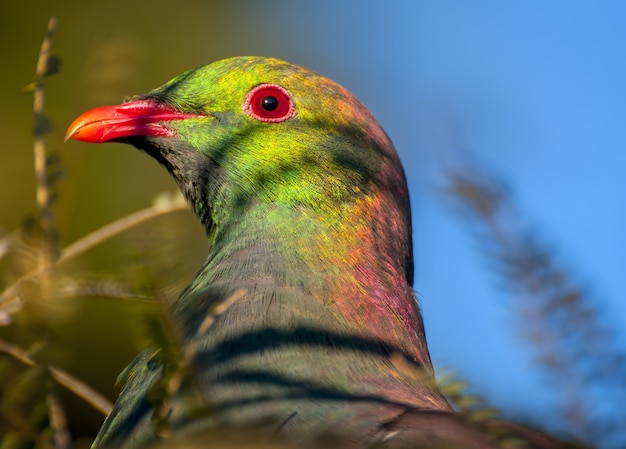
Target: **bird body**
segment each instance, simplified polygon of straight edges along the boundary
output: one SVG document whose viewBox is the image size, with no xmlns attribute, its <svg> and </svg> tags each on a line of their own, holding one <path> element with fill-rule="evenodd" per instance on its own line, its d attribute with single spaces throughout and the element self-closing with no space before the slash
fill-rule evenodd
<svg viewBox="0 0 626 449">
<path fill-rule="evenodd" d="M 169 370 L 157 353 L 143 353 L 127 368 L 126 383 L 119 399 L 96 440 L 95 447 L 139 447 L 159 438 L 154 415 L 163 416 L 169 429 L 178 434 L 220 425 L 237 426 L 259 425 L 305 442 L 327 432 L 340 434 L 357 446 L 383 442 L 407 429 L 407 416 L 423 411 L 422 432 L 434 413 L 451 413 L 451 407 L 436 387 L 419 308 L 412 286 L 413 274 L 410 204 L 405 176 L 394 146 L 370 112 L 343 87 L 307 69 L 271 58 L 238 57 L 212 63 L 186 72 L 156 90 L 118 106 L 96 108 L 80 116 L 69 128 L 68 137 L 89 142 L 119 141 L 132 144 L 158 160 L 172 175 L 208 234 L 209 255 L 196 276 L 170 309 L 179 330 L 192 383 L 180 386 L 161 411 L 149 398 Z M 198 416 L 189 398 L 209 411 Z M 484 438 L 476 435 L 476 445 L 466 447 L 486 447 Z M 440 422 L 456 423 L 457 418 L 448 417 Z"/>
</svg>

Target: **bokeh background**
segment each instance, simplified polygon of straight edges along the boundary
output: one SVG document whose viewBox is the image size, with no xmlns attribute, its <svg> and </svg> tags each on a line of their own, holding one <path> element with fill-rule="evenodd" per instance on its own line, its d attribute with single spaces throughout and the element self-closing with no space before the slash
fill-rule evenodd
<svg viewBox="0 0 626 449">
<path fill-rule="evenodd" d="M 19 90 L 32 80 L 38 50 L 50 16 L 60 20 L 52 48 L 62 61 L 61 72 L 47 81 L 47 113 L 55 126 L 46 141 L 64 178 L 54 183 L 56 220 L 62 246 L 117 218 L 150 205 L 159 192 L 176 190 L 173 182 L 156 163 L 128 146 L 110 144 L 91 146 L 75 142 L 63 143 L 63 133 L 73 118 L 89 107 L 120 102 L 128 95 L 144 93 L 188 68 L 233 55 L 270 55 L 314 69 L 344 85 L 373 111 L 396 145 L 406 170 L 412 195 L 416 268 L 415 288 L 420 297 L 431 355 L 438 372 L 453 371 L 508 418 L 533 423 L 560 434 L 581 434 L 563 414 L 563 394 L 536 361 L 536 347 L 519 337 L 529 317 L 520 315 L 520 299 L 504 287 L 495 269 L 480 249 L 481 244 L 442 193 L 448 168 L 469 162 L 504 181 L 520 213 L 534 228 L 569 274 L 580 282 L 617 348 L 626 348 L 625 258 L 626 130 L 626 3 L 618 1 L 436 1 L 313 1 L 97 1 L 1 2 L 0 7 L 0 54 L 4 55 L 0 77 L 0 152 L 0 228 L 3 235 L 31 239 L 28 222 L 35 212 L 32 143 L 32 101 Z M 28 319 L 0 328 L 0 337 L 28 346 L 45 338 L 46 346 L 36 357 L 55 362 L 114 399 L 114 377 L 147 341 L 140 322 L 159 308 L 143 302 L 118 300 L 92 294 L 87 298 L 60 301 L 44 331 L 27 332 Z M 63 267 L 77 279 L 136 281 L 172 294 L 192 277 L 205 252 L 203 232 L 190 213 L 180 212 L 158 219 L 112 239 Z M 70 426 L 76 439 L 87 442 L 103 418 L 69 395 L 62 398 L 72 411 Z M 3 285 L 9 285 L 24 268 L 2 259 Z M 592 397 L 609 410 L 614 399 L 604 392 Z"/>
</svg>

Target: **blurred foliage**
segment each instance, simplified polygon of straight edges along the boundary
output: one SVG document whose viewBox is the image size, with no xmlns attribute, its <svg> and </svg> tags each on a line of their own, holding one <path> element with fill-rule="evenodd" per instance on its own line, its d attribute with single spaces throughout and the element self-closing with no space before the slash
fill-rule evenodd
<svg viewBox="0 0 626 449">
<path fill-rule="evenodd" d="M 188 210 L 179 195 L 162 196 L 145 211 L 152 219 L 144 223 L 140 220 L 103 235 L 107 227 L 96 228 L 94 217 L 102 223 L 102 214 L 109 220 L 151 201 L 145 196 L 125 196 L 114 209 L 107 210 L 88 198 L 93 192 L 106 192 L 106 186 L 98 180 L 85 188 L 78 188 L 75 182 L 81 177 L 64 179 L 61 167 L 68 168 L 59 151 L 63 127 L 55 128 L 55 123 L 68 121 L 77 106 L 70 101 L 60 101 L 58 86 L 69 79 L 57 54 L 48 54 L 35 78 L 20 71 L 24 66 L 34 70 L 36 43 L 44 35 L 47 18 L 40 20 L 46 7 L 29 11 L 26 7 L 7 12 L 9 5 L 4 4 L 0 20 L 6 22 L 0 45 L 13 44 L 14 70 L 1 72 L 5 103 L 14 115 L 2 121 L 5 143 L 13 151 L 3 154 L 5 164 L 0 165 L 4 187 L 0 195 L 3 206 L 0 229 L 19 229 L 15 232 L 0 231 L 0 340 L 2 344 L 0 406 L 0 448 L 66 447 L 64 435 L 72 435 L 78 447 L 90 444 L 104 417 L 83 399 L 93 393 L 83 389 L 90 386 L 114 400 L 116 393 L 113 380 L 138 351 L 154 340 L 146 328 L 139 325 L 161 315 L 159 302 L 173 298 L 189 279 L 202 259 L 202 231 L 189 214 L 166 214 L 170 210 Z M 94 72 L 81 77 L 86 91 L 94 84 L 101 96 L 94 100 L 120 101 L 124 94 L 107 88 L 123 81 L 142 60 L 143 49 L 132 45 L 133 37 L 107 40 L 85 49 Z M 37 94 L 45 79 L 60 72 L 62 76 L 46 80 L 48 98 L 46 110 L 35 110 L 34 135 L 47 143 L 43 150 L 43 163 L 37 172 L 38 194 L 42 185 L 50 200 L 35 213 L 33 178 L 20 173 L 20 164 L 26 161 L 32 174 L 32 139 L 28 97 L 23 94 Z M 40 288 L 42 243 L 52 242 L 51 259 L 62 258 L 54 268 L 54 289 L 46 294 Z M 63 249 L 41 226 L 43 214 L 53 219 L 52 208 L 57 211 L 58 220 L 51 229 L 62 245 L 74 244 Z M 178 230 L 187 228 L 191 231 L 183 233 L 196 243 L 183 257 Z M 55 47 L 76 49 L 76 46 L 57 44 L 64 39 L 62 30 L 56 37 Z M 110 163 L 101 164 L 102 173 L 115 170 Z M 174 189 L 169 180 L 161 180 L 161 188 Z M 77 237 L 97 229 L 91 240 Z M 25 37 L 16 44 L 10 33 Z M 81 172 L 80 166 L 74 166 L 73 175 Z M 60 9 L 72 10 L 75 5 L 69 4 Z M 78 92 L 75 87 L 64 92 Z M 121 264 L 118 255 L 128 263 Z M 86 221 L 77 225 L 75 219 Z M 59 104 L 66 106 L 60 113 Z"/>
<path fill-rule="evenodd" d="M 519 318 L 517 324 L 522 336 L 536 353 L 536 361 L 555 390 L 560 392 L 562 414 L 576 433 L 576 438 L 598 447 L 626 447 L 626 416 L 623 412 L 623 405 L 626 401 L 626 354 L 623 348 L 618 346 L 615 333 L 606 323 L 601 313 L 601 304 L 575 275 L 572 269 L 560 260 L 556 252 L 541 236 L 539 229 L 528 224 L 517 208 L 513 197 L 504 183 L 484 167 L 467 164 L 459 169 L 449 169 L 445 190 L 460 215 L 469 225 L 474 235 L 477 247 L 485 256 L 504 287 L 510 294 L 511 303 Z"/>
</svg>

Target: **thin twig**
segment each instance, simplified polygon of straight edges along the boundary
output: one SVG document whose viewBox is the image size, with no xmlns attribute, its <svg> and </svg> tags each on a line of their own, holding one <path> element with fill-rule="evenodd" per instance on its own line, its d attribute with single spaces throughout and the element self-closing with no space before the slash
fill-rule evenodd
<svg viewBox="0 0 626 449">
<path fill-rule="evenodd" d="M 143 222 L 164 214 L 188 208 L 188 206 L 182 197 L 178 196 L 174 199 L 164 203 L 158 203 L 148 208 L 143 209 L 121 218 L 90 233 L 73 243 L 64 248 L 58 261 L 59 263 L 83 253 L 104 241 L 129 229 Z"/>
<path fill-rule="evenodd" d="M 213 309 L 210 312 L 205 318 L 201 324 L 196 332 L 196 337 L 202 337 L 209 329 L 213 324 L 216 319 L 224 313 L 236 302 L 242 298 L 245 294 L 247 290 L 241 288 L 236 291 L 228 298 L 220 303 Z"/>
<path fill-rule="evenodd" d="M 44 115 L 45 97 L 44 84 L 52 40 L 56 27 L 57 20 L 53 17 L 49 21 L 46 35 L 41 46 L 37 63 L 35 77 L 35 86 L 33 103 L 34 123 L 34 158 L 36 178 L 36 199 L 42 235 L 39 257 L 39 270 L 41 274 L 41 289 L 44 298 L 49 298 L 51 293 L 52 271 L 56 255 L 56 233 L 51 206 L 51 197 L 47 167 L 47 154 L 44 136 L 48 130 L 47 121 Z"/>
<path fill-rule="evenodd" d="M 209 310 L 207 315 L 202 322 L 194 335 L 187 344 L 183 344 L 181 338 L 181 347 L 184 348 L 182 356 L 184 364 L 189 365 L 198 349 L 198 345 L 202 343 L 202 339 L 217 319 L 224 313 L 236 302 L 245 296 L 246 290 L 242 288 L 237 290 L 229 297 Z"/>
<path fill-rule="evenodd" d="M 76 395 L 84 400 L 95 409 L 107 416 L 112 410 L 112 405 L 110 401 L 99 393 L 83 382 L 74 377 L 65 371 L 51 365 L 47 365 L 53 379 L 58 383 Z M 25 365 L 32 367 L 39 366 L 28 354 L 27 351 L 17 346 L 0 339 L 0 351 L 12 357 Z"/>
<path fill-rule="evenodd" d="M 169 213 L 187 209 L 188 206 L 182 197 L 177 196 L 173 199 L 165 202 L 159 202 L 152 206 L 133 213 L 127 216 L 121 218 L 90 233 L 71 244 L 61 251 L 61 255 L 57 262 L 59 264 L 83 253 L 112 237 L 144 222 L 162 215 Z M 42 267 L 40 266 L 23 275 L 3 291 L 0 295 L 0 306 L 8 302 L 15 297 L 18 286 L 23 282 L 31 279 L 41 274 Z"/>
<path fill-rule="evenodd" d="M 519 300 L 516 304 L 524 324 L 523 335 L 534 347 L 539 365 L 550 377 L 548 378 L 562 394 L 564 417 L 570 425 L 571 431 L 579 438 L 609 447 L 626 447 L 626 420 L 622 411 L 626 381 L 626 359 L 623 348 L 619 346 L 613 329 L 603 321 L 599 304 L 580 280 L 575 277 L 545 241 L 541 238 L 538 230 L 527 224 L 518 210 L 512 196 L 498 178 L 486 170 L 470 166 L 461 170 L 451 170 L 448 174 L 449 182 L 448 191 L 458 208 L 471 225 L 484 253 L 494 264 L 507 289 Z M 614 446 L 609 442 L 620 442 Z"/>
<path fill-rule="evenodd" d="M 50 426 L 53 432 L 53 443 L 54 449 L 71 449 L 72 445 L 72 439 L 69 430 L 65 411 L 58 396 L 50 389 L 49 390 L 46 396 L 46 401 L 49 412 L 50 420 Z"/>
<path fill-rule="evenodd" d="M 242 288 L 237 290 L 229 297 L 210 309 L 193 337 L 187 342 L 181 335 L 180 328 L 173 319 L 166 320 L 164 324 L 169 328 L 169 333 L 177 340 L 175 369 L 163 378 L 165 394 L 160 403 L 155 408 L 155 429 L 160 438 L 165 439 L 172 437 L 172 431 L 169 422 L 173 399 L 178 394 L 188 378 L 196 391 L 195 397 L 199 400 L 198 404 L 205 410 L 209 407 L 194 375 L 196 368 L 194 364 L 194 357 L 202 338 L 210 328 L 218 317 L 224 313 L 235 303 L 245 296 L 246 290 Z"/>
</svg>

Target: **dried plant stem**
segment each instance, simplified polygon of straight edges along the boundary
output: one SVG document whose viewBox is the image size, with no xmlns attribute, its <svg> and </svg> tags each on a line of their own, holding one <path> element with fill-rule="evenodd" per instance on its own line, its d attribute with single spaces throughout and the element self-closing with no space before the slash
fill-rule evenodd
<svg viewBox="0 0 626 449">
<path fill-rule="evenodd" d="M 238 289 L 228 298 L 209 310 L 205 318 L 198 328 L 195 335 L 187 342 L 182 336 L 178 325 L 171 317 L 163 323 L 176 341 L 175 369 L 169 374 L 164 377 L 165 395 L 160 403 L 155 407 L 156 425 L 156 431 L 160 438 L 165 439 L 172 437 L 172 430 L 169 425 L 168 420 L 170 415 L 173 400 L 180 391 L 185 382 L 195 371 L 194 360 L 198 347 L 202 343 L 202 339 L 218 317 L 224 313 L 235 303 L 245 296 L 246 289 Z M 192 384 L 196 390 L 196 397 L 203 408 L 209 407 L 199 386 L 192 375 Z"/>
<path fill-rule="evenodd" d="M 112 237 L 121 233 L 143 222 L 174 211 L 187 209 L 188 207 L 182 196 L 175 199 L 164 204 L 157 204 L 151 207 L 143 209 L 121 218 L 98 229 L 90 233 L 73 243 L 64 248 L 58 261 L 59 263 L 83 253 Z"/>
<path fill-rule="evenodd" d="M 40 49 L 35 76 L 35 85 L 33 107 L 35 125 L 34 132 L 34 156 L 36 179 L 36 199 L 40 224 L 42 231 L 41 247 L 39 254 L 39 265 L 41 288 L 44 298 L 48 298 L 51 292 L 52 270 L 56 254 L 56 237 L 53 216 L 51 208 L 51 196 L 48 179 L 47 166 L 47 154 L 44 136 L 47 130 L 46 121 L 44 114 L 45 99 L 44 82 L 52 40 L 56 27 L 56 17 L 49 20 L 47 32 Z"/>
<path fill-rule="evenodd" d="M 51 390 L 49 390 L 46 396 L 46 402 L 48 407 L 50 419 L 50 426 L 53 431 L 53 445 L 54 449 L 70 449 L 72 446 L 72 439 L 68 427 L 65 411 L 58 396 Z"/>
<path fill-rule="evenodd" d="M 83 382 L 77 379 L 65 371 L 51 365 L 47 365 L 53 379 L 58 383 L 76 395 L 84 400 L 95 409 L 107 416 L 112 410 L 112 405 L 109 400 Z M 0 339 L 0 352 L 7 354 L 25 365 L 32 367 L 39 366 L 28 354 L 27 351 L 17 346 L 4 341 Z"/>
<path fill-rule="evenodd" d="M 517 301 L 513 304 L 524 323 L 523 336 L 535 348 L 537 361 L 548 375 L 553 387 L 562 393 L 564 417 L 570 425 L 570 431 L 582 441 L 601 443 L 598 447 L 626 447 L 626 416 L 623 412 L 626 381 L 626 359 L 623 348 L 618 345 L 614 330 L 603 321 L 600 306 L 587 287 L 572 274 L 535 228 L 525 223 L 512 197 L 500 180 L 488 171 L 469 166 L 462 170 L 451 170 L 448 175 L 449 183 L 447 191 L 471 226 L 486 256 L 493 263 L 506 287 Z M 622 442 L 618 445 L 605 444 L 612 440 Z"/>
<path fill-rule="evenodd" d="M 62 250 L 60 258 L 57 260 L 57 264 L 77 256 L 85 252 L 110 238 L 144 222 L 162 215 L 186 209 L 189 207 L 181 196 L 166 202 L 156 204 L 148 208 L 143 209 L 121 218 L 98 229 L 90 233 L 66 247 Z M 15 282 L 5 289 L 0 295 L 0 306 L 5 303 L 10 301 L 15 298 L 17 287 L 23 282 L 41 274 L 42 270 L 41 265 L 35 269 L 23 275 Z"/>
</svg>

